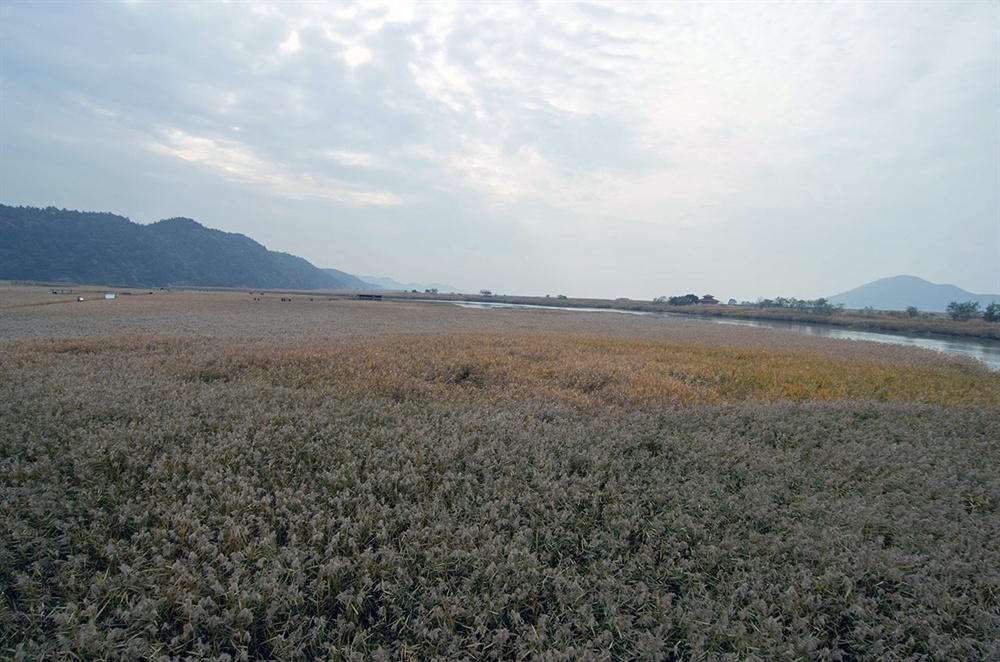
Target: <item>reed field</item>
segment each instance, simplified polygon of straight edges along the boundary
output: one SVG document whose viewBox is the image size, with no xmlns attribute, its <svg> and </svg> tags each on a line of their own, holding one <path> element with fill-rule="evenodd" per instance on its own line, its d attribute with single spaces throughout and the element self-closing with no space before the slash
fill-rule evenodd
<svg viewBox="0 0 1000 662">
<path fill-rule="evenodd" d="M 345 301 L 317 295 L 234 292 L 145 292 L 102 301 L 101 290 L 54 296 L 43 288 L 0 284 L 0 659 L 330 660 L 1000 660 L 1000 375 L 976 363 L 923 350 L 654 316 L 517 309 L 471 310 L 441 303 Z"/>
</svg>

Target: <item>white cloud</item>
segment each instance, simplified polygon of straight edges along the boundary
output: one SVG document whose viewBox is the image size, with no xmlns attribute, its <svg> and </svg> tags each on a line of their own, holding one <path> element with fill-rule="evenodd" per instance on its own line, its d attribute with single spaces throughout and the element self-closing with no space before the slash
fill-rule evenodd
<svg viewBox="0 0 1000 662">
<path fill-rule="evenodd" d="M 199 165 L 227 180 L 266 189 L 276 196 L 294 199 L 319 198 L 351 206 L 381 206 L 402 204 L 404 198 L 391 192 L 359 189 L 356 185 L 311 173 L 297 173 L 259 158 L 248 145 L 233 141 L 196 136 L 176 129 L 162 131 L 160 139 L 147 145 L 152 151 Z M 367 155 L 345 152 L 335 154 L 343 164 L 358 165 L 366 161 Z"/>
<path fill-rule="evenodd" d="M 346 150 L 327 150 L 324 154 L 334 162 L 340 164 L 353 167 L 371 168 L 378 165 L 378 159 L 374 155 L 366 153 Z"/>
<path fill-rule="evenodd" d="M 293 30 L 286 41 L 280 45 L 279 50 L 282 55 L 288 55 L 297 52 L 301 49 L 301 45 L 298 32 Z"/>
<path fill-rule="evenodd" d="M 344 58 L 346 62 L 352 69 L 360 66 L 372 60 L 372 54 L 370 50 L 360 45 L 349 45 L 344 51 Z"/>
</svg>

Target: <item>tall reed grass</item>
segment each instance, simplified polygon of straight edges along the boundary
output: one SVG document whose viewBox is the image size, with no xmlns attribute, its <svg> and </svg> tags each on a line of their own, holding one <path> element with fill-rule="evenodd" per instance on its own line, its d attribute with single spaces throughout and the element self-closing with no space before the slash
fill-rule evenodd
<svg viewBox="0 0 1000 662">
<path fill-rule="evenodd" d="M 135 335 L 0 344 L 0 655 L 17 659 L 757 659 L 996 659 L 1000 654 L 1000 376 L 967 362 L 906 366 L 774 351 L 511 334 L 423 334 L 266 347 L 207 338 Z"/>
<path fill-rule="evenodd" d="M 947 405 L 1000 406 L 1000 376 L 972 363 L 905 366 L 879 361 L 839 360 L 802 352 L 676 345 L 666 343 L 501 334 L 435 334 L 431 335 L 396 335 L 385 339 L 248 351 L 230 351 L 218 354 L 189 373 L 201 379 L 260 379 L 295 388 L 329 388 L 409 399 L 559 402 L 587 408 L 603 406 L 623 408 L 656 405 L 671 407 L 760 400 L 817 401 L 859 400 L 913 402 Z"/>
</svg>

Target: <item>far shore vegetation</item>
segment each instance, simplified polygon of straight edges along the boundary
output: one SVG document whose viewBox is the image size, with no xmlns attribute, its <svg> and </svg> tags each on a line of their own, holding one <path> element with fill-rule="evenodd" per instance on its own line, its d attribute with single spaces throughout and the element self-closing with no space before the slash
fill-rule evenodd
<svg viewBox="0 0 1000 662">
<path fill-rule="evenodd" d="M 384 293 L 388 297 L 406 297 L 548 306 L 603 308 L 641 312 L 678 314 L 722 318 L 777 321 L 828 325 L 860 330 L 921 335 L 931 334 L 1000 340 L 1000 304 L 991 304 L 982 312 L 976 302 L 954 302 L 945 313 L 924 312 L 912 306 L 903 311 L 866 309 L 850 310 L 831 304 L 826 299 L 808 300 L 780 297 L 753 302 L 701 304 L 702 298 L 694 295 L 662 297 L 653 300 L 569 298 L 564 295 L 540 297 L 496 294 L 486 291 L 475 294 L 443 294 L 435 291 Z"/>
</svg>

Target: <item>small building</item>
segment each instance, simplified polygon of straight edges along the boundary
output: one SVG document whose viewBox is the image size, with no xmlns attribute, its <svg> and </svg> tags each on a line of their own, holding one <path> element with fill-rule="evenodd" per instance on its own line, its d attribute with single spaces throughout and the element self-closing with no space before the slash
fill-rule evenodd
<svg viewBox="0 0 1000 662">
<path fill-rule="evenodd" d="M 701 297 L 698 302 L 700 304 L 717 305 L 721 303 L 710 294 L 706 294 Z"/>
<path fill-rule="evenodd" d="M 116 294 L 112 293 L 108 293 L 104 294 L 104 299 L 109 300 L 114 299 L 116 298 Z"/>
</svg>

